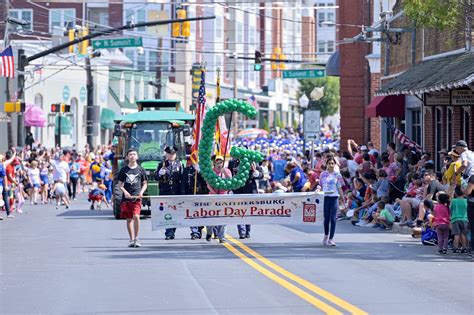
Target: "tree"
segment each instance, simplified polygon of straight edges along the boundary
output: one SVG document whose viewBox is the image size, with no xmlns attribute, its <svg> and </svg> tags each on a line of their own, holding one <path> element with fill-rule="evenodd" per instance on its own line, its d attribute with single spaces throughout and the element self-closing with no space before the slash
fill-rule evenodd
<svg viewBox="0 0 474 315">
<path fill-rule="evenodd" d="M 300 85 L 298 98 L 304 94 L 310 99 L 311 99 L 310 95 L 315 87 L 324 87 L 324 97 L 320 99 L 317 103 L 321 110 L 321 116 L 322 118 L 333 115 L 337 112 L 339 108 L 340 98 L 340 89 L 339 78 L 335 77 L 323 77 L 325 78 L 303 79 L 299 80 Z"/>
<path fill-rule="evenodd" d="M 448 0 L 403 0 L 403 7 L 406 14 L 409 18 L 415 22 L 417 26 L 426 27 L 434 27 L 442 30 L 445 29 L 453 29 L 459 22 L 463 12 L 463 6 L 467 4 L 470 1 Z"/>
<path fill-rule="evenodd" d="M 267 130 L 265 131 L 270 132 L 270 128 L 268 119 L 266 117 L 263 121 L 263 125 L 262 129 Z"/>
</svg>

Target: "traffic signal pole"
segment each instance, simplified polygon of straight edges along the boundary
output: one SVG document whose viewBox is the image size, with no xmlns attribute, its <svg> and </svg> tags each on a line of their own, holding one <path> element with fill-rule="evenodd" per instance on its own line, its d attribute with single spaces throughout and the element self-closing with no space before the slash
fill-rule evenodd
<svg viewBox="0 0 474 315">
<path fill-rule="evenodd" d="M 24 97 L 24 72 L 26 67 L 30 62 L 56 52 L 73 45 L 98 37 L 111 34 L 125 30 L 143 27 L 162 25 L 185 22 L 215 19 L 215 16 L 208 16 L 206 17 L 199 17 L 180 19 L 164 20 L 139 23 L 130 23 L 120 27 L 107 29 L 92 33 L 82 37 L 77 38 L 73 40 L 53 47 L 28 57 L 24 54 L 24 50 L 20 49 L 18 52 L 19 56 L 18 61 L 18 76 L 17 80 L 18 86 L 18 100 L 22 100 Z M 22 114 L 18 116 L 18 137 L 17 141 L 19 146 L 24 145 L 24 117 Z M 87 104 L 93 104 L 93 93 L 88 93 Z M 92 85 L 92 79 L 90 81 Z"/>
<path fill-rule="evenodd" d="M 93 82 L 92 71 L 91 66 L 91 62 L 89 57 L 85 58 L 86 72 L 86 86 L 87 94 L 86 117 L 86 132 L 87 142 L 92 150 L 94 149 L 96 144 L 94 140 L 94 127 L 97 123 L 100 117 L 96 117 L 94 110 L 94 103 L 93 94 L 94 96 L 93 89 L 94 91 Z"/>
</svg>

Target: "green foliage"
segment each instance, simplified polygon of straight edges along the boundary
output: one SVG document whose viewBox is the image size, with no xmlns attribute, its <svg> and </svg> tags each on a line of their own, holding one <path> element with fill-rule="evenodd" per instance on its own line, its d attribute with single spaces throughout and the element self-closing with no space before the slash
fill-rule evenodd
<svg viewBox="0 0 474 315">
<path fill-rule="evenodd" d="M 299 124 L 300 123 L 296 120 L 293 120 L 293 129 L 296 130 L 298 128 Z"/>
<path fill-rule="evenodd" d="M 340 85 L 338 77 L 323 77 L 325 78 L 303 79 L 299 79 L 300 86 L 299 93 L 299 97 L 305 94 L 310 99 L 310 95 L 315 87 L 324 87 L 324 97 L 317 101 L 317 103 L 321 110 L 321 116 L 322 118 L 333 115 L 337 112 L 339 108 L 340 98 Z"/>
<path fill-rule="evenodd" d="M 454 28 L 458 23 L 463 11 L 461 1 L 457 0 L 403 0 L 403 7 L 406 15 L 415 22 L 417 26 L 426 27 L 433 27 L 441 30 Z"/>
<path fill-rule="evenodd" d="M 276 113 L 275 123 L 277 127 L 278 127 L 282 129 L 284 129 L 286 127 L 282 121 L 280 117 L 279 113 Z"/>
<path fill-rule="evenodd" d="M 270 132 L 270 128 L 268 118 L 265 118 L 263 122 L 263 127 L 261 128 L 267 131 Z"/>
</svg>

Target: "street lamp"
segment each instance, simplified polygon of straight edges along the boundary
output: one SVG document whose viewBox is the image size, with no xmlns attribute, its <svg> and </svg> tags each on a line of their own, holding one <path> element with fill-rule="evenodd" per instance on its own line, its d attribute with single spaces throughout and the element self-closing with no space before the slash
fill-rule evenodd
<svg viewBox="0 0 474 315">
<path fill-rule="evenodd" d="M 307 108 L 309 103 L 309 101 L 308 97 L 304 94 L 299 98 L 299 103 L 301 108 Z"/>
</svg>

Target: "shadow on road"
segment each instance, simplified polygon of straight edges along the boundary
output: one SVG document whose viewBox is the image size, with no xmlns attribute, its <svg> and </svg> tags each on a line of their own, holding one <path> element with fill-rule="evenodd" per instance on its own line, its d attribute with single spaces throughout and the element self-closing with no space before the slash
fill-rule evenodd
<svg viewBox="0 0 474 315">
<path fill-rule="evenodd" d="M 404 242 L 389 244 L 385 242 L 374 243 L 344 242 L 335 247 L 326 247 L 321 244 L 309 243 L 244 243 L 268 259 L 300 260 L 298 259 L 331 259 L 372 261 L 376 260 L 399 261 L 435 262 L 457 262 L 467 260 L 467 256 L 456 256 L 452 255 L 438 256 L 435 247 L 426 248 L 417 243 L 409 242 Z M 174 242 L 156 244 L 156 239 L 142 239 L 142 248 L 95 247 L 80 247 L 91 253 L 102 253 L 106 259 L 163 259 L 167 260 L 178 259 L 239 259 L 232 254 L 224 250 L 223 246 L 215 242 L 208 243 Z"/>
</svg>

